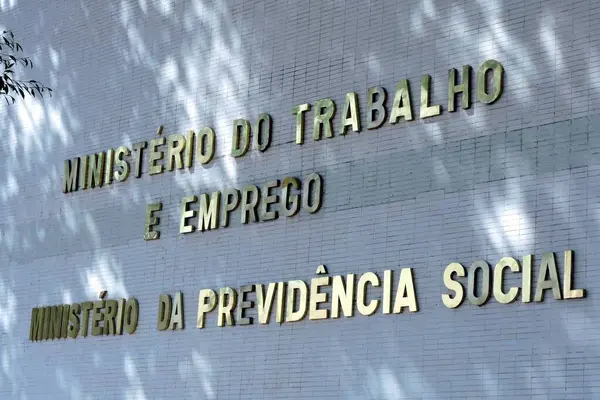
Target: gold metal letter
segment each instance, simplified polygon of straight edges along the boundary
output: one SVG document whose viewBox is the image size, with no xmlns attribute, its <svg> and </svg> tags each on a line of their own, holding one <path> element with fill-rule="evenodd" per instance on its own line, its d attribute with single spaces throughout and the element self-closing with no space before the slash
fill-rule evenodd
<svg viewBox="0 0 600 400">
<path fill-rule="evenodd" d="M 410 95 L 410 88 L 408 80 L 401 80 L 396 86 L 395 94 L 390 115 L 389 122 L 391 124 L 395 124 L 398 122 L 399 118 L 403 117 L 406 121 L 410 121 L 413 119 L 412 112 L 412 107 Z"/>
<path fill-rule="evenodd" d="M 149 175 L 159 174 L 163 172 L 164 167 L 162 163 L 156 163 L 163 160 L 163 151 L 157 148 L 165 144 L 165 137 L 160 137 L 150 140 L 149 157 Z"/>
<path fill-rule="evenodd" d="M 138 179 L 141 175 L 143 150 L 147 147 L 147 143 L 148 142 L 144 141 L 143 142 L 135 143 L 132 147 L 135 152 L 135 159 L 134 176 Z"/>
<path fill-rule="evenodd" d="M 232 144 L 232 148 L 231 155 L 234 157 L 240 157 L 245 155 L 249 149 L 250 143 L 250 134 L 251 126 L 249 121 L 244 119 L 237 119 L 233 121 Z"/>
<path fill-rule="evenodd" d="M 240 288 L 239 301 L 237 312 L 237 321 L 238 325 L 249 325 L 253 324 L 253 318 L 245 316 L 245 310 L 249 309 L 254 307 L 254 302 L 246 299 L 246 294 L 251 293 L 255 291 L 255 285 L 251 284 L 249 285 L 245 285 Z"/>
<path fill-rule="evenodd" d="M 272 120 L 269 114 L 263 113 L 259 115 L 259 118 L 256 125 L 256 131 L 254 135 L 254 148 L 262 152 L 263 152 L 269 147 L 271 142 Z"/>
<path fill-rule="evenodd" d="M 192 166 L 194 154 L 195 136 L 195 132 L 192 130 L 188 130 L 188 133 L 186 139 L 186 145 L 184 155 L 184 166 L 187 168 L 191 168 Z"/>
<path fill-rule="evenodd" d="M 80 320 L 79 315 L 81 311 L 81 307 L 78 303 L 70 304 L 69 319 L 68 336 L 71 338 L 75 338 L 79 335 L 80 327 Z"/>
<path fill-rule="evenodd" d="M 183 296 L 182 292 L 176 292 L 175 296 L 172 309 L 172 313 L 170 319 L 170 323 L 167 329 L 174 330 L 184 330 L 183 303 Z"/>
<path fill-rule="evenodd" d="M 220 288 L 219 295 L 219 300 L 218 317 L 217 324 L 220 328 L 226 325 L 233 326 L 235 325 L 235 321 L 233 315 L 233 310 L 235 309 L 237 300 L 237 292 L 230 287 Z"/>
<path fill-rule="evenodd" d="M 502 304 L 508 304 L 516 300 L 519 292 L 519 287 L 511 287 L 506 294 L 503 290 L 504 272 L 507 267 L 513 272 L 520 272 L 520 267 L 518 261 L 511 257 L 504 257 L 498 262 L 494 268 L 493 293 L 496 300 L 497 301 Z"/>
<path fill-rule="evenodd" d="M 311 280 L 310 296 L 309 313 L 309 319 L 312 320 L 327 319 L 329 316 L 329 309 L 319 309 L 319 304 L 323 303 L 328 301 L 328 293 L 319 291 L 322 286 L 329 286 L 331 282 L 331 277 L 327 276 L 315 278 Z"/>
<path fill-rule="evenodd" d="M 355 274 L 347 274 L 346 283 L 344 283 L 344 277 L 339 275 L 333 276 L 332 293 L 332 301 L 331 318 L 340 318 L 340 308 L 345 317 L 354 317 L 354 310 L 353 306 L 354 300 Z"/>
<path fill-rule="evenodd" d="M 249 221 L 254 222 L 258 221 L 258 217 L 257 208 L 259 200 L 259 191 L 257 187 L 253 185 L 249 185 L 243 189 L 242 194 L 241 217 L 241 223 L 246 225 Z"/>
<path fill-rule="evenodd" d="M 51 307 L 44 307 L 43 326 L 43 340 L 47 340 L 51 339 L 50 331 L 52 322 L 51 317 Z"/>
<path fill-rule="evenodd" d="M 573 276 L 574 272 L 573 265 L 573 250 L 568 250 L 564 252 L 564 265 L 563 288 L 563 293 L 564 299 L 569 299 L 584 298 L 586 294 L 584 289 L 572 289 L 573 283 Z"/>
<path fill-rule="evenodd" d="M 78 157 L 71 160 L 64 160 L 63 185 L 63 192 L 67 193 L 79 190 L 78 189 L 79 163 L 80 159 Z"/>
<path fill-rule="evenodd" d="M 102 311 L 105 306 L 105 300 L 94 301 L 93 309 L 92 322 L 92 326 L 91 335 L 96 336 L 103 335 L 104 333 L 103 327 L 98 324 L 104 320 L 104 315 Z"/>
<path fill-rule="evenodd" d="M 303 144 L 304 140 L 304 113 L 311 109 L 311 105 L 307 103 L 302 104 L 292 107 L 292 114 L 296 116 L 296 129 L 295 140 L 296 144 Z"/>
<path fill-rule="evenodd" d="M 279 180 L 275 180 L 267 182 L 263 185 L 262 190 L 260 210 L 260 220 L 264 221 L 273 220 L 278 218 L 278 210 L 269 210 L 269 206 L 278 202 L 280 197 L 276 194 L 270 194 L 271 189 L 275 188 L 279 186 Z"/>
<path fill-rule="evenodd" d="M 127 156 L 131 155 L 130 149 L 124 146 L 121 146 L 117 148 L 115 156 L 115 164 L 118 169 L 114 173 L 114 179 L 119 182 L 125 181 L 128 177 L 130 172 L 130 163 L 122 157 Z"/>
<path fill-rule="evenodd" d="M 93 302 L 85 302 L 81 303 L 81 334 L 83 337 L 87 337 L 88 332 L 89 318 L 89 313 L 90 311 L 93 307 Z"/>
<path fill-rule="evenodd" d="M 217 302 L 217 297 L 215 291 L 208 289 L 204 289 L 199 292 L 198 308 L 197 319 L 197 328 L 201 329 L 205 327 L 206 313 L 211 312 L 215 309 Z"/>
<path fill-rule="evenodd" d="M 80 159 L 79 185 L 79 189 L 87 190 L 87 182 L 88 160 L 88 156 L 85 156 Z"/>
<path fill-rule="evenodd" d="M 118 302 L 115 300 L 106 300 L 106 307 L 104 313 L 104 326 L 103 330 L 105 335 L 115 335 L 116 331 L 116 325 L 115 321 L 118 309 Z"/>
<path fill-rule="evenodd" d="M 88 155 L 87 187 L 90 188 L 101 187 L 103 184 L 105 152 L 100 152 L 100 153 Z"/>
<path fill-rule="evenodd" d="M 114 160 L 115 150 L 111 148 L 106 151 L 105 169 L 104 178 L 104 184 L 112 184 L 113 174 L 113 170 Z"/>
<path fill-rule="evenodd" d="M 323 179 L 319 174 L 315 173 L 311 173 L 304 179 L 302 192 L 303 209 L 309 213 L 314 213 L 318 211 L 322 205 L 323 183 Z"/>
<path fill-rule="evenodd" d="M 62 314 L 61 331 L 61 338 L 66 339 L 68 335 L 69 316 L 70 310 L 70 305 L 64 303 L 63 308 Z"/>
<path fill-rule="evenodd" d="M 401 268 L 400 275 L 393 313 L 401 313 L 403 308 L 408 307 L 410 312 L 417 312 L 418 308 L 412 272 L 412 268 Z"/>
<path fill-rule="evenodd" d="M 229 217 L 231 212 L 235 210 L 238 206 L 240 201 L 240 193 L 238 189 L 229 189 L 225 190 L 223 198 L 225 204 L 224 206 L 224 210 L 221 223 L 221 226 L 228 227 L 230 223 L 230 219 Z"/>
<path fill-rule="evenodd" d="M 262 284 L 257 284 L 256 289 L 257 307 L 259 323 L 264 324 L 268 324 L 269 322 L 273 303 L 273 299 L 275 292 L 277 284 L 273 282 L 268 284 L 267 289 L 266 296 L 264 292 L 264 288 Z"/>
<path fill-rule="evenodd" d="M 459 263 L 450 263 L 446 268 L 444 272 L 443 277 L 444 285 L 450 290 L 454 291 L 456 293 L 453 297 L 449 294 L 442 294 L 442 300 L 445 306 L 449 308 L 455 308 L 459 306 L 464 300 L 464 288 L 460 282 L 453 280 L 453 274 L 459 277 L 464 277 L 466 273 L 465 268 Z"/>
<path fill-rule="evenodd" d="M 287 296 L 286 315 L 285 322 L 294 322 L 302 320 L 306 316 L 308 303 L 308 286 L 303 280 L 293 280 L 288 282 L 287 287 Z M 297 291 L 299 295 L 295 295 Z M 298 306 L 297 310 L 294 309 Z"/>
<path fill-rule="evenodd" d="M 277 287 L 277 299 L 276 322 L 279 323 L 284 323 L 284 317 L 285 305 L 284 301 L 286 293 L 286 282 L 278 282 Z"/>
<path fill-rule="evenodd" d="M 478 87 L 477 85 L 478 100 L 483 103 L 487 104 L 491 104 L 497 100 L 501 96 L 503 89 L 503 72 L 504 70 L 502 64 L 495 60 L 486 60 L 480 67 L 478 73 Z M 493 77 L 493 92 L 489 94 L 487 92 L 487 72 L 491 70 L 492 71 Z"/>
<path fill-rule="evenodd" d="M 391 305 L 392 293 L 392 288 L 393 270 L 384 270 L 383 289 L 383 299 L 382 303 L 383 307 L 383 314 L 390 314 L 392 309 Z"/>
<path fill-rule="evenodd" d="M 43 336 L 43 332 L 44 316 L 43 308 L 33 308 L 32 310 L 30 326 L 30 330 L 29 341 L 36 341 L 41 340 Z"/>
<path fill-rule="evenodd" d="M 333 124 L 332 120 L 336 110 L 335 103 L 331 99 L 327 98 L 316 101 L 315 105 L 314 120 L 313 140 L 321 140 L 322 136 L 322 126 L 325 133 L 326 138 L 333 138 Z"/>
<path fill-rule="evenodd" d="M 124 317 L 124 327 L 125 331 L 129 334 L 133 334 L 136 330 L 138 325 L 139 313 L 139 304 L 136 298 L 128 298 L 125 304 Z"/>
<path fill-rule="evenodd" d="M 470 108 L 470 79 L 471 67 L 468 65 L 463 66 L 462 80 L 462 84 L 456 84 L 457 70 L 453 68 L 449 70 L 448 77 L 448 112 L 455 112 L 455 95 L 462 92 L 461 103 L 462 110 Z"/>
<path fill-rule="evenodd" d="M 346 135 L 348 127 L 352 127 L 353 132 L 360 132 L 361 128 L 360 121 L 360 115 L 358 105 L 358 98 L 356 92 L 350 92 L 346 94 L 346 98 L 344 107 L 340 123 L 340 131 L 339 131 L 341 135 Z"/>
<path fill-rule="evenodd" d="M 122 335 L 123 331 L 123 326 L 125 307 L 125 298 L 121 298 L 117 300 L 118 302 L 117 310 L 116 325 L 116 334 L 118 335 Z"/>
<path fill-rule="evenodd" d="M 188 220 L 194 217 L 196 213 L 196 211 L 192 209 L 188 209 L 188 205 L 197 201 L 197 197 L 194 195 L 192 196 L 185 196 L 182 201 L 181 209 L 180 228 L 180 233 L 184 234 L 193 232 L 195 230 L 195 226 L 191 224 L 188 224 Z"/>
<path fill-rule="evenodd" d="M 371 300 L 368 304 L 366 303 L 367 293 L 367 286 L 369 283 L 373 286 L 376 287 L 380 286 L 380 279 L 375 273 L 371 272 L 366 272 L 360 276 L 357 286 L 357 308 L 360 314 L 367 316 L 374 314 L 377 311 L 380 301 L 375 299 Z"/>
<path fill-rule="evenodd" d="M 556 265 L 554 253 L 547 253 L 542 256 L 541 266 L 539 272 L 537 284 L 534 301 L 539 302 L 543 302 L 544 298 L 544 291 L 551 288 L 555 299 L 560 300 L 562 299 L 557 268 Z M 550 275 L 550 280 L 546 279 L 548 274 Z"/>
<path fill-rule="evenodd" d="M 480 260 L 473 262 L 469 270 L 468 277 L 468 298 L 472 305 L 483 306 L 488 300 L 490 295 L 491 281 L 489 264 L 485 261 Z M 481 273 L 482 287 L 481 294 L 477 297 L 476 291 L 477 273 L 480 269 Z"/>
<path fill-rule="evenodd" d="M 150 240 L 155 240 L 160 238 L 160 230 L 156 230 L 152 229 L 160 223 L 160 218 L 153 215 L 156 212 L 162 210 L 162 202 L 158 203 L 152 203 L 147 205 L 146 212 L 146 220 L 144 234 L 143 238 L 147 241 Z"/>
<path fill-rule="evenodd" d="M 420 118 L 425 118 L 439 115 L 441 112 L 441 105 L 437 105 L 429 106 L 430 87 L 430 83 L 431 79 L 430 75 L 422 75 L 421 80 L 421 90 L 420 113 Z"/>
<path fill-rule="evenodd" d="M 532 267 L 533 255 L 526 255 L 523 259 L 522 285 L 522 302 L 527 303 L 531 302 L 531 291 L 532 271 Z"/>
<path fill-rule="evenodd" d="M 175 169 L 182 169 L 184 165 L 183 157 L 182 153 L 186 146 L 186 140 L 183 134 L 170 134 L 167 139 L 167 170 L 172 171 L 175 165 Z"/>
<path fill-rule="evenodd" d="M 280 207 L 281 213 L 287 217 L 291 217 L 297 214 L 300 209 L 300 205 L 299 196 L 297 193 L 291 194 L 290 193 L 291 188 L 298 189 L 300 188 L 300 182 L 298 178 L 292 177 L 285 177 L 282 184 L 281 205 Z M 288 208 L 288 205 L 291 205 L 291 208 Z"/>
<path fill-rule="evenodd" d="M 202 231 L 218 229 L 219 225 L 219 217 L 220 201 L 221 191 L 214 191 L 209 201 L 208 194 L 202 194 L 200 197 L 200 209 L 198 217 L 198 230 Z"/>
<path fill-rule="evenodd" d="M 171 314 L 172 302 L 171 296 L 167 294 L 161 294 L 159 297 L 158 313 L 157 318 L 157 330 L 162 331 L 166 330 L 169 326 Z"/>
<path fill-rule="evenodd" d="M 213 158 L 215 154 L 216 148 L 216 137 L 215 133 L 213 129 L 209 127 L 205 127 L 198 133 L 197 146 L 197 155 L 199 160 L 202 165 L 208 164 Z"/>
<path fill-rule="evenodd" d="M 387 93 L 383 87 L 372 87 L 368 89 L 368 99 L 367 122 L 367 130 L 375 129 L 379 127 L 384 123 L 386 116 L 386 112 L 385 105 L 387 97 Z"/>
</svg>

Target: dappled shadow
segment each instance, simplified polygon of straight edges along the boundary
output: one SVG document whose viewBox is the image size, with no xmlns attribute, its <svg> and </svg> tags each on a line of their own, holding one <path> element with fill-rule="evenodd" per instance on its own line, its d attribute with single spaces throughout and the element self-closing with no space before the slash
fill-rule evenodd
<svg viewBox="0 0 600 400">
<path fill-rule="evenodd" d="M 600 233 L 600 120 L 593 106 L 600 95 L 600 48 L 594 23 L 600 11 L 593 3 L 492 1 L 396 1 L 268 2 L 188 0 L 180 3 L 157 0 L 89 2 L 40 5 L 22 0 L 0 0 L 4 27 L 13 29 L 34 57 L 35 69 L 27 73 L 56 89 L 53 99 L 28 99 L 10 107 L 2 105 L 0 193 L 0 333 L 2 340 L 0 395 L 13 398 L 286 398 L 413 399 L 461 398 L 474 393 L 489 398 L 529 398 L 533 395 L 596 398 L 592 372 L 582 367 L 598 357 L 594 345 L 600 323 L 595 313 L 593 262 Z M 334 275 L 412 266 L 415 270 L 420 313 L 217 329 L 211 316 L 206 330 L 194 329 L 195 297 L 199 289 L 309 278 L 319 263 L 325 263 Z M 345 92 L 357 91 L 365 116 L 367 87 L 382 85 L 391 93 L 397 81 L 408 77 L 416 101 L 420 74 L 429 73 L 433 79 L 433 102 L 446 106 L 447 68 L 479 64 L 490 57 L 502 62 L 506 71 L 504 95 L 494 105 L 475 104 L 470 110 L 354 133 L 300 146 L 293 144 L 293 105 L 331 96 L 341 108 Z M 469 265 L 474 259 L 496 260 L 569 248 L 576 250 L 576 281 L 591 290 L 585 301 L 500 305 L 492 301 L 481 309 L 467 305 L 450 311 L 441 304 L 443 267 L 454 260 Z M 201 234 L 179 236 L 179 204 L 183 196 L 316 171 L 325 177 L 325 204 L 320 213 Z M 152 138 L 161 123 L 167 134 L 210 126 L 217 132 L 217 156 L 209 166 L 129 180 L 103 188 L 66 194 L 61 193 L 62 160 Z M 31 307 L 94 300 L 102 289 L 112 297 L 137 296 L 141 306 L 140 325 L 134 337 L 97 337 L 39 343 L 27 342 Z M 236 118 L 254 119 L 263 111 L 273 115 L 274 142 L 268 151 L 236 159 L 229 156 L 231 121 Z M 155 331 L 157 295 L 180 290 L 186 294 L 186 330 L 169 334 Z M 163 201 L 160 241 L 142 241 L 144 204 Z"/>
</svg>

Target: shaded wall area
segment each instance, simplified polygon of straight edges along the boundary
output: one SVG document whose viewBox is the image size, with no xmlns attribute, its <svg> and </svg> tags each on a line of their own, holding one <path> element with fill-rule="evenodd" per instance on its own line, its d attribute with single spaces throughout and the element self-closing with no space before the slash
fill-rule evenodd
<svg viewBox="0 0 600 400">
<path fill-rule="evenodd" d="M 597 398 L 598 330 L 596 287 L 600 279 L 595 267 L 600 226 L 600 118 L 595 106 L 600 96 L 600 50 L 597 23 L 600 7 L 593 2 L 453 1 L 201 1 L 119 1 L 40 4 L 23 0 L 0 0 L 3 28 L 13 29 L 37 67 L 26 74 L 55 88 L 53 99 L 28 99 L 13 106 L 1 105 L 0 236 L 0 395 L 7 398 L 140 399 L 175 397 L 200 399 L 283 398 L 388 399 L 539 398 Z M 333 275 L 414 267 L 420 311 L 414 314 L 361 316 L 345 319 L 219 328 L 212 314 L 204 331 L 194 328 L 198 290 L 314 277 L 315 266 L 324 263 Z M 452 311 L 441 303 L 443 269 L 451 262 L 498 261 L 503 255 L 521 259 L 522 255 L 575 250 L 575 283 L 589 291 L 585 300 L 502 305 L 493 301 L 480 308 L 466 304 Z M 179 206 L 183 196 L 319 172 L 325 180 L 324 208 L 315 214 L 183 236 L 179 234 Z M 143 175 L 109 187 L 66 194 L 61 191 L 63 160 L 153 138 L 162 123 L 167 134 L 212 126 L 217 134 L 217 155 L 209 165 L 155 176 Z M 315 142 L 310 139 L 312 112 L 307 113 L 307 138 L 303 146 L 295 145 L 292 106 L 329 97 L 337 103 L 336 132 L 345 93 L 356 90 L 365 122 L 367 88 L 380 85 L 391 95 L 398 80 L 410 79 L 414 113 L 418 113 L 418 83 L 423 73 L 433 78 L 432 102 L 444 106 L 442 116 L 390 125 Z M 32 343 L 27 340 L 31 307 L 94 300 L 103 289 L 112 297 L 137 297 L 140 303 L 140 324 L 135 335 Z M 447 113 L 447 69 L 479 65 L 487 59 L 498 59 L 505 68 L 504 94 L 495 104 Z M 230 157 L 232 119 L 254 119 L 263 111 L 274 117 L 272 148 L 237 159 Z M 184 291 L 186 330 L 170 333 L 155 330 L 158 294 Z M 145 204 L 163 201 L 160 241 L 142 241 Z"/>
</svg>

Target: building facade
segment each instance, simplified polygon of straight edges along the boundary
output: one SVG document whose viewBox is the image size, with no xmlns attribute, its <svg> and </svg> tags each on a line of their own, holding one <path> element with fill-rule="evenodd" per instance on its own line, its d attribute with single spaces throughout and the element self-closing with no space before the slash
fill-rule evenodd
<svg viewBox="0 0 600 400">
<path fill-rule="evenodd" d="M 55 89 L 52 98 L 29 98 L 0 106 L 3 120 L 0 183 L 0 288 L 1 398 L 38 399 L 598 399 L 600 365 L 596 259 L 600 254 L 600 116 L 595 101 L 600 99 L 600 5 L 592 1 L 429 0 L 391 1 L 144 1 L 38 3 L 25 0 L 0 0 L 3 28 L 13 30 L 35 65 L 22 73 Z"/>
</svg>

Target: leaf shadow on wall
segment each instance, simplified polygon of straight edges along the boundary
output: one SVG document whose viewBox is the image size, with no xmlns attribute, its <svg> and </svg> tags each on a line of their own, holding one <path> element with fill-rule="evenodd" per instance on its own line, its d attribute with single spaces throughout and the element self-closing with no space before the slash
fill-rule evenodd
<svg viewBox="0 0 600 400">
<path fill-rule="evenodd" d="M 479 309 L 466 305 L 452 312 L 440 305 L 443 267 L 453 260 L 469 265 L 475 253 L 492 264 L 502 256 L 575 249 L 579 283 L 595 276 L 587 261 L 595 260 L 600 212 L 593 200 L 598 193 L 597 117 L 590 107 L 599 94 L 598 45 L 591 40 L 593 9 L 579 20 L 569 14 L 561 19 L 559 2 L 546 2 L 525 16 L 522 2 L 497 1 L 493 7 L 469 0 L 458 6 L 431 0 L 404 2 L 332 2 L 320 4 L 185 1 L 178 4 L 154 1 L 65 4 L 31 8 L 14 0 L 6 11 L 6 26 L 24 34 L 22 43 L 35 52 L 36 77 L 55 88 L 56 96 L 46 101 L 28 100 L 3 109 L 2 156 L 6 166 L 0 174 L 0 259 L 5 267 L 0 275 L 3 353 L 1 394 L 31 398 L 52 395 L 69 398 L 124 397 L 253 398 L 333 392 L 343 398 L 462 398 L 468 389 L 494 397 L 534 392 L 543 396 L 570 385 L 571 357 L 594 359 L 593 343 L 598 320 L 590 312 L 596 304 L 592 291 L 585 303 L 491 304 Z M 421 311 L 415 315 L 359 317 L 347 320 L 247 327 L 194 329 L 194 297 L 199 289 L 274 280 L 306 278 L 317 263 L 333 260 L 335 274 L 414 266 Z M 506 68 L 505 93 L 498 103 L 425 120 L 413 121 L 299 146 L 293 145 L 291 106 L 330 96 L 341 106 L 345 91 L 358 91 L 364 119 L 366 88 L 383 84 L 390 94 L 398 79 L 410 78 L 414 98 L 421 73 L 433 75 L 433 101 L 445 106 L 447 68 L 499 59 Z M 178 203 L 182 196 L 317 169 L 326 179 L 325 208 L 313 218 L 243 227 L 199 237 L 177 237 Z M 63 159 L 152 138 L 161 123 L 169 133 L 214 126 L 219 142 L 215 167 L 135 179 L 111 187 L 65 195 L 60 192 Z M 109 290 L 109 297 L 136 296 L 142 306 L 136 337 L 101 337 L 39 343 L 26 342 L 31 307 L 95 300 L 98 290 Z M 271 150 L 233 161 L 229 155 L 231 119 L 254 116 L 269 111 L 277 124 Z M 167 335 L 155 331 L 155 304 L 159 293 L 183 290 L 187 298 L 186 330 Z M 141 240 L 145 203 L 164 201 L 163 239 L 152 243 Z M 311 235 L 296 242 L 308 256 L 286 242 L 296 230 L 309 226 Z M 109 370 L 121 376 L 109 383 L 93 378 Z M 486 336 L 485 344 L 474 345 L 464 339 L 475 333 Z M 584 372 L 580 386 L 593 398 L 596 394 Z M 570 68 L 567 59 L 579 58 L 581 71 Z M 279 259 L 259 255 L 280 248 Z M 244 257 L 259 248 L 258 258 Z M 290 359 L 302 362 L 290 368 Z M 245 231 L 241 242 L 236 229 Z"/>
</svg>

